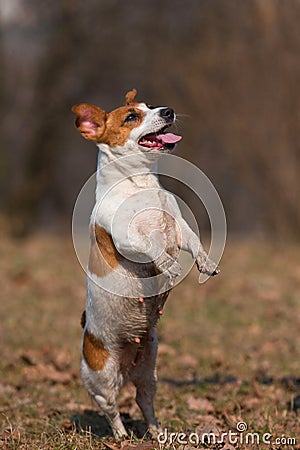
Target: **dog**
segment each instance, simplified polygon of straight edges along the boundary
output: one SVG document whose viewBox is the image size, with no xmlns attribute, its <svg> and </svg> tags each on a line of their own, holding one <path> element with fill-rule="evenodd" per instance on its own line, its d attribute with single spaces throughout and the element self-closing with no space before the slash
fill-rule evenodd
<svg viewBox="0 0 300 450">
<path fill-rule="evenodd" d="M 90 253 L 88 267 L 86 309 L 82 318 L 83 329 L 81 375 L 85 388 L 103 411 L 111 426 L 115 439 L 128 435 L 117 408 L 117 397 L 120 389 L 127 381 L 132 381 L 136 388 L 136 400 L 143 414 L 150 434 L 154 437 L 161 431 L 155 416 L 153 402 L 156 390 L 156 369 L 157 339 L 155 328 L 170 291 L 181 272 L 178 256 L 180 250 L 187 251 L 192 255 L 200 273 L 215 275 L 220 272 L 218 266 L 209 259 L 198 238 L 182 217 L 175 197 L 161 186 L 153 168 L 162 154 L 172 152 L 182 137 L 168 132 L 168 128 L 175 123 L 176 117 L 174 110 L 169 107 L 155 107 L 136 101 L 136 89 L 125 94 L 126 104 L 108 113 L 93 104 L 80 104 L 73 106 L 72 110 L 76 115 L 76 126 L 84 138 L 95 142 L 99 149 L 97 173 L 96 200 L 90 222 Z"/>
</svg>

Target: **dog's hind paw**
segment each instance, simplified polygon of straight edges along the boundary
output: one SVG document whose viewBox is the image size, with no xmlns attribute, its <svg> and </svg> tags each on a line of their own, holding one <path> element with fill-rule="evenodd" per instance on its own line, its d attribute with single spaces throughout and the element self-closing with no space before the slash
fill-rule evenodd
<svg viewBox="0 0 300 450">
<path fill-rule="evenodd" d="M 162 428 L 158 425 L 151 424 L 148 428 L 148 431 L 151 436 L 151 438 L 157 440 L 160 434 L 164 433 L 163 432 Z"/>
</svg>

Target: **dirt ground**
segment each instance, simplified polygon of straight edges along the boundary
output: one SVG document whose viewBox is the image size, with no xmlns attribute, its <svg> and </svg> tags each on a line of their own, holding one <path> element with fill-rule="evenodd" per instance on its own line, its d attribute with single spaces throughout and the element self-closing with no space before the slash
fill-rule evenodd
<svg viewBox="0 0 300 450">
<path fill-rule="evenodd" d="M 171 294 L 158 327 L 160 344 L 158 362 L 159 381 L 156 402 L 157 416 L 165 433 L 160 442 L 151 441 L 145 433 L 145 425 L 134 400 L 134 389 L 130 385 L 122 391 L 119 401 L 123 419 L 132 437 L 122 442 L 116 442 L 110 434 L 110 430 L 102 414 L 91 401 L 82 386 L 79 373 L 81 329 L 80 318 L 85 303 L 85 276 L 75 256 L 70 237 L 35 236 L 26 242 L 14 242 L 2 237 L 0 244 L 0 275 L 1 279 L 0 306 L 1 325 L 0 396 L 0 449 L 113 449 L 177 449 L 202 448 L 231 450 L 235 448 L 248 449 L 300 449 L 300 245 L 282 245 L 252 241 L 229 241 L 221 263 L 222 274 L 201 286 L 197 285 L 197 270 L 193 271 Z M 186 435 L 170 435 L 174 432 Z"/>
</svg>

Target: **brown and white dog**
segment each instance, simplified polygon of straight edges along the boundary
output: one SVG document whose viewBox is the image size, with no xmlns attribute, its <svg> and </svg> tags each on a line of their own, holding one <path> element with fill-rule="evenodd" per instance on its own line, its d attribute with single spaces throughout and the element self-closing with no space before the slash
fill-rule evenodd
<svg viewBox="0 0 300 450">
<path fill-rule="evenodd" d="M 157 435 L 159 429 L 154 412 L 153 401 L 156 389 L 156 365 L 157 342 L 155 327 L 174 281 L 181 271 L 178 261 L 179 250 L 185 250 L 192 255 L 200 272 L 215 275 L 220 271 L 213 262 L 209 260 L 197 236 L 183 219 L 174 196 L 163 189 L 153 168 L 161 154 L 172 151 L 181 137 L 166 131 L 176 120 L 175 112 L 169 107 L 151 107 L 144 103 L 135 101 L 136 90 L 126 93 L 126 104 L 108 113 L 91 104 L 77 104 L 71 109 L 76 115 L 76 125 L 84 138 L 94 141 L 99 149 L 99 156 L 97 172 L 96 203 L 91 217 L 90 227 L 91 243 L 88 268 L 86 310 L 82 319 L 83 331 L 81 375 L 85 388 L 104 412 L 116 438 L 127 434 L 118 411 L 116 401 L 120 388 L 130 379 L 136 387 L 136 401 L 141 409 L 152 437 Z"/>
</svg>

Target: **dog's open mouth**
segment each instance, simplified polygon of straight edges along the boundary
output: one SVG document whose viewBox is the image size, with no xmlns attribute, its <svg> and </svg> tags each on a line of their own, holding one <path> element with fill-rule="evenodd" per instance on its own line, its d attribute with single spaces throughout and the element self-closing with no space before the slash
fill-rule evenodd
<svg viewBox="0 0 300 450">
<path fill-rule="evenodd" d="M 159 150 L 161 149 L 172 150 L 177 142 L 179 142 L 182 138 L 182 136 L 179 136 L 172 133 L 166 133 L 165 130 L 169 127 L 165 127 L 159 131 L 154 133 L 150 133 L 144 136 L 140 139 L 138 143 L 142 146 L 151 150 Z"/>
</svg>

